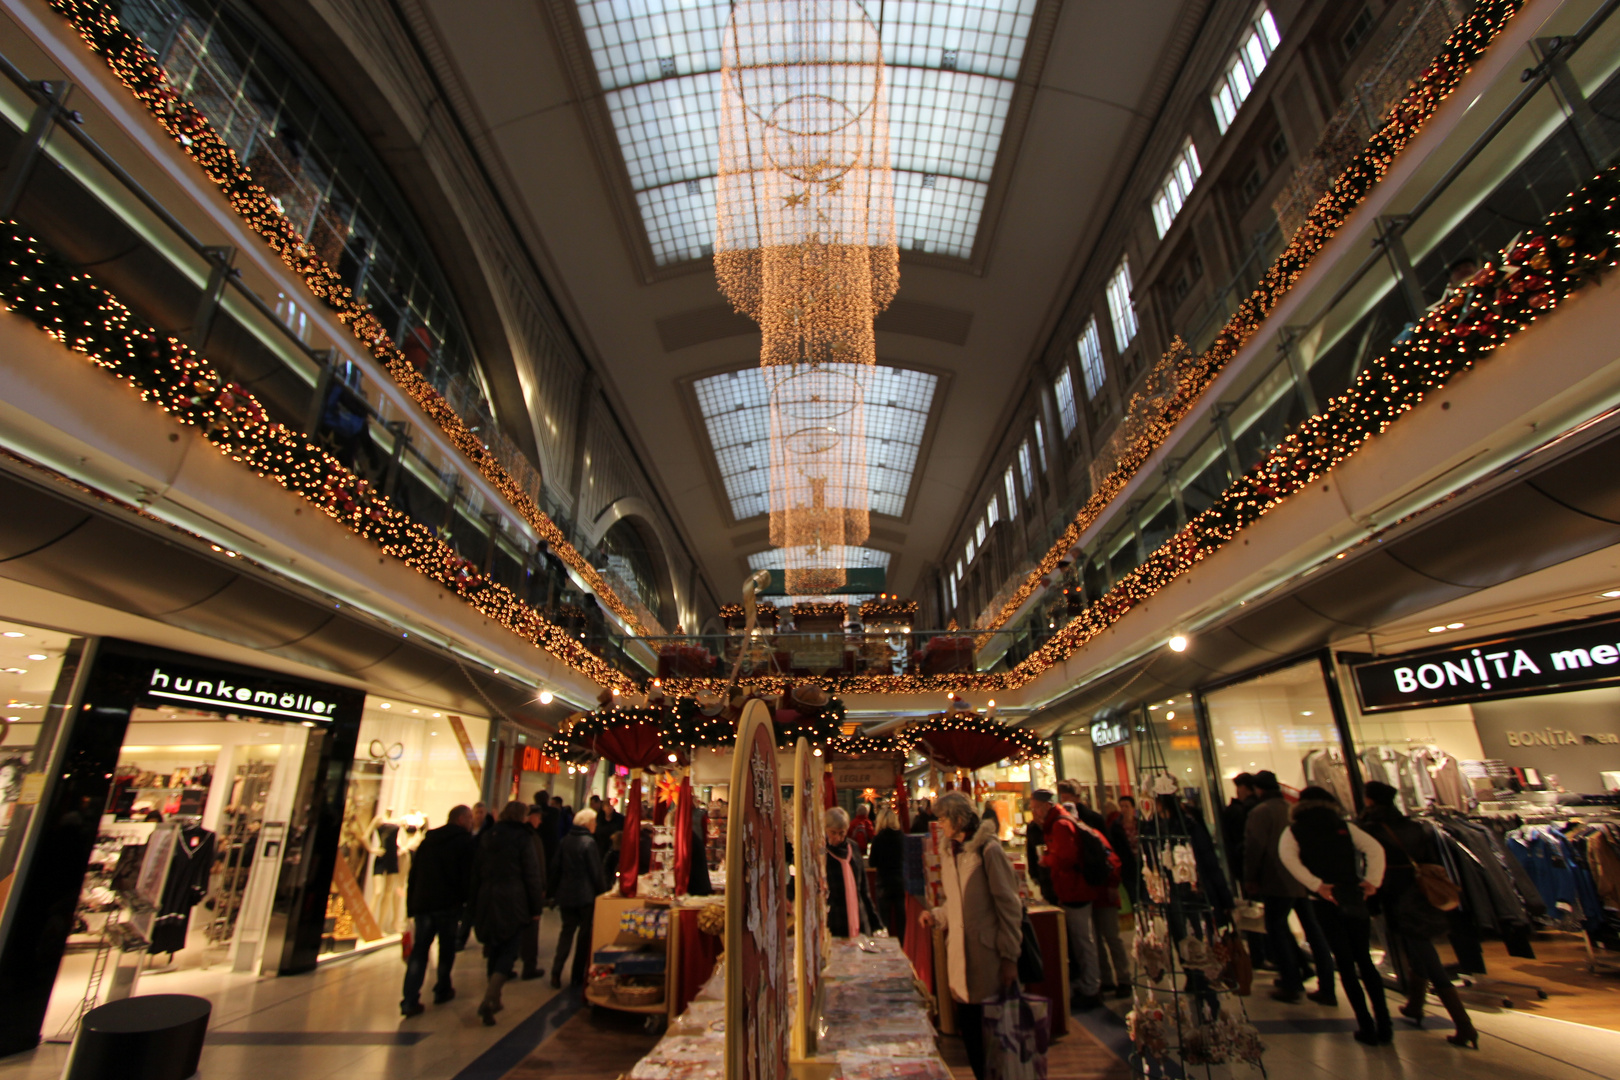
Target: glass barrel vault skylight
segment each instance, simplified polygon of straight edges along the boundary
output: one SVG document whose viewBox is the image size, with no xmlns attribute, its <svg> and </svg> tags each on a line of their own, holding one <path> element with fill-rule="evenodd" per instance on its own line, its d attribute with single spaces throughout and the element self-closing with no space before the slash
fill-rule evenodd
<svg viewBox="0 0 1620 1080">
<path fill-rule="evenodd" d="M 897 237 L 901 248 L 964 258 L 971 252 L 1036 0 L 884 0 L 866 10 L 880 30 L 889 86 L 891 157 L 895 171 Z M 714 184 L 718 136 L 720 44 L 731 4 L 705 0 L 577 0 L 585 34 L 657 265 L 664 265 L 710 256 L 715 215 Z"/>
<path fill-rule="evenodd" d="M 697 380 L 693 387 L 735 520 L 742 520 L 769 512 L 769 419 L 770 369 L 753 367 Z M 881 366 L 864 367 L 865 420 L 868 442 L 866 451 L 872 513 L 902 516 L 938 377 L 919 371 Z"/>
</svg>

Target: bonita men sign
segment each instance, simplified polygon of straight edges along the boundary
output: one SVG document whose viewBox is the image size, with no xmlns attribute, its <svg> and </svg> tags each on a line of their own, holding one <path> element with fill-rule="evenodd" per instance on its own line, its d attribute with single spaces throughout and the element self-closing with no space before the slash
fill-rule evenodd
<svg viewBox="0 0 1620 1080">
<path fill-rule="evenodd" d="M 1361 711 L 1369 713 L 1542 694 L 1620 684 L 1620 619 L 1610 618 L 1583 621 L 1514 635 L 1471 641 L 1449 647 L 1351 663 L 1351 669 Z"/>
</svg>

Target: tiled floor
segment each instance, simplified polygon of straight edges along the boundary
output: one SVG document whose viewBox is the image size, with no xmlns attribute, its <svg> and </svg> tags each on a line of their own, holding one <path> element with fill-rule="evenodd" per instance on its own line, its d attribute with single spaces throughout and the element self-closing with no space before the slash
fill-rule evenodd
<svg viewBox="0 0 1620 1080">
<path fill-rule="evenodd" d="M 221 969 L 141 977 L 141 991 L 191 993 L 208 998 L 215 1006 L 199 1072 L 209 1080 L 263 1080 L 264 1076 L 316 1080 L 340 1076 L 351 1080 L 450 1080 L 507 1036 L 532 1037 L 534 1041 L 508 1057 L 507 1069 L 551 1031 L 544 1023 L 530 1023 L 513 1032 L 554 996 L 547 979 L 511 982 L 504 993 L 505 1008 L 496 1027 L 484 1027 L 475 1012 L 485 986 L 482 957 L 476 943 L 458 956 L 455 970 L 456 1000 L 406 1021 L 399 1016 L 399 1004 L 404 967 L 398 946 L 325 964 L 312 974 L 272 978 L 237 975 Z M 66 1062 L 68 1046 L 47 1043 L 28 1053 L 0 1059 L 0 1080 L 57 1080 Z M 541 959 L 548 964 L 559 928 L 558 914 L 550 911 L 541 923 Z"/>
</svg>

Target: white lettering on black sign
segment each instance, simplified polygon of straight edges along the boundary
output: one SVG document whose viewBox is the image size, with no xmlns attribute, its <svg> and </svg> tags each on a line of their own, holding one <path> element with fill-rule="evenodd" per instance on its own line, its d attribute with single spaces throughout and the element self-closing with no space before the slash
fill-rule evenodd
<svg viewBox="0 0 1620 1080">
<path fill-rule="evenodd" d="M 275 718 L 329 722 L 337 707 L 337 702 L 294 689 L 269 688 L 263 683 L 253 686 L 245 685 L 237 678 L 192 672 L 184 674 L 155 665 L 151 673 L 147 693 L 152 697 L 217 708 L 221 707 L 271 716 Z"/>
<path fill-rule="evenodd" d="M 1605 619 L 1496 640 L 1354 664 L 1352 671 L 1363 713 L 1519 696 L 1620 683 L 1620 620 Z"/>
</svg>

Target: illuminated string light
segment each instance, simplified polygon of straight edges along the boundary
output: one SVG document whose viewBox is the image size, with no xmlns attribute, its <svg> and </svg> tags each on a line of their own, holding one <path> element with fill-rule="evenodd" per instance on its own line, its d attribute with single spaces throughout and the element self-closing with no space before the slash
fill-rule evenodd
<svg viewBox="0 0 1620 1080">
<path fill-rule="evenodd" d="M 129 90 L 217 186 L 235 211 L 337 316 L 465 456 L 566 564 L 578 573 L 601 601 L 640 635 L 648 632 L 635 614 L 500 463 L 498 459 L 406 357 L 365 301 L 357 297 L 296 227 L 200 110 L 183 99 L 146 45 L 121 24 L 111 3 L 92 0 L 47 0 L 74 27 L 91 50 L 101 55 Z"/>
</svg>

